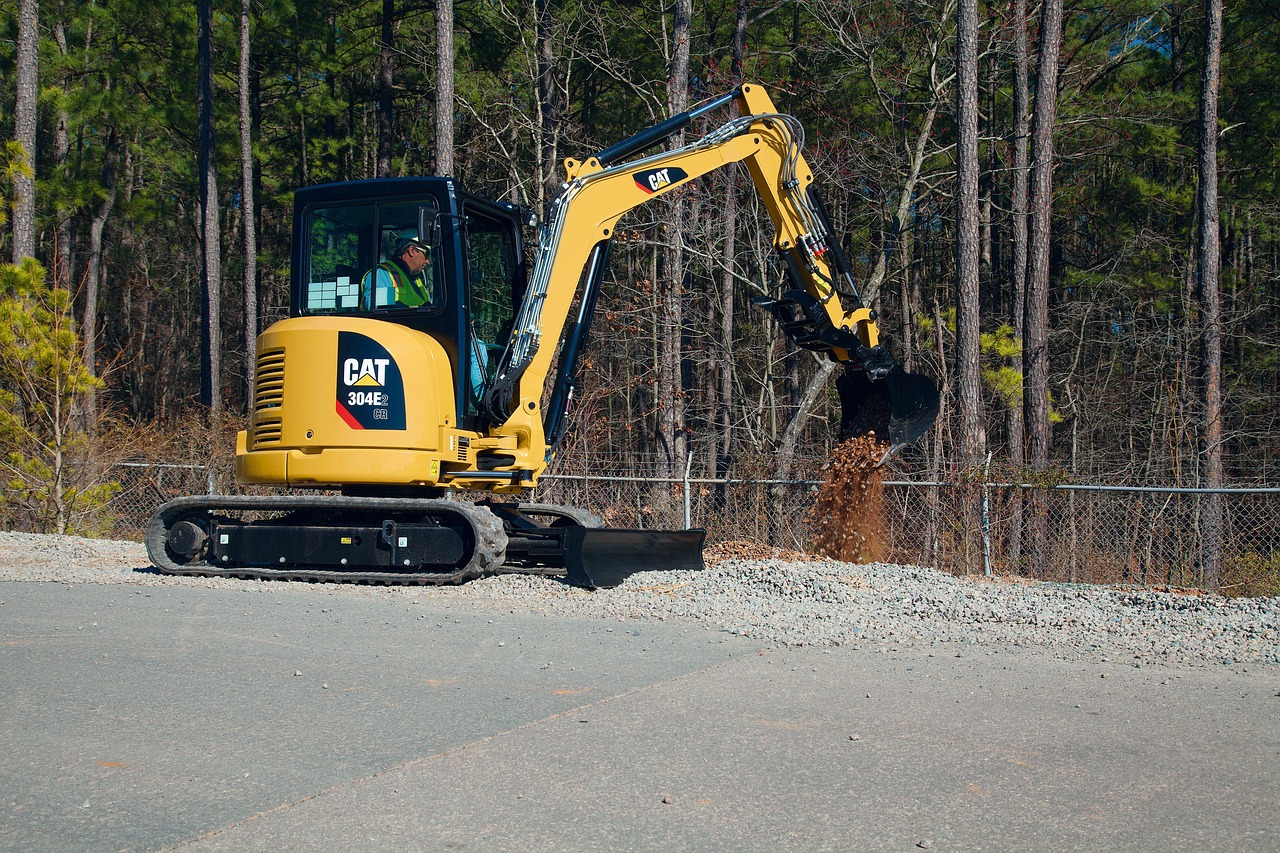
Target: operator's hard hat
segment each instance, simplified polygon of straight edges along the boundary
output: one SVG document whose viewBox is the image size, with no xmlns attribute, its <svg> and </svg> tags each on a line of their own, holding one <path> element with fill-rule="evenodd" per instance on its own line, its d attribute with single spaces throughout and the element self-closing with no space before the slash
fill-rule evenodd
<svg viewBox="0 0 1280 853">
<path fill-rule="evenodd" d="M 430 257 L 431 247 L 425 243 L 418 239 L 416 232 L 407 232 L 402 234 L 395 247 L 394 254 L 397 257 L 401 256 L 411 246 L 417 248 Z"/>
</svg>

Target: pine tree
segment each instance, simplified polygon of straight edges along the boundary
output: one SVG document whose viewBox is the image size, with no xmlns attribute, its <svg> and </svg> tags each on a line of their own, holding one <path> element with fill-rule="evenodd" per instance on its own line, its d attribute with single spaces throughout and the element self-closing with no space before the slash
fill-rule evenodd
<svg viewBox="0 0 1280 853">
<path fill-rule="evenodd" d="M 42 532 L 68 533 L 77 529 L 76 518 L 104 504 L 116 490 L 116 484 L 95 480 L 89 458 L 88 437 L 76 412 L 77 401 L 103 386 L 83 361 L 71 314 L 71 295 L 64 289 L 50 286 L 44 269 L 31 257 L 19 265 L 0 265 L 0 483 L 0 512 L 16 522 Z"/>
</svg>

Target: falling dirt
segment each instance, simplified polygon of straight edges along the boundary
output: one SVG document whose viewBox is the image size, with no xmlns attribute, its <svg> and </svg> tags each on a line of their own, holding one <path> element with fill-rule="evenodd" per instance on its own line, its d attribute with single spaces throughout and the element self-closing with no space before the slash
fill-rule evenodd
<svg viewBox="0 0 1280 853">
<path fill-rule="evenodd" d="M 888 451 L 888 446 L 879 442 L 873 433 L 848 439 L 837 446 L 824 468 L 826 476 L 808 516 L 815 532 L 814 549 L 817 553 L 847 562 L 868 563 L 883 561 L 888 554 L 888 540 L 884 510 L 883 478 L 878 464 Z"/>
</svg>

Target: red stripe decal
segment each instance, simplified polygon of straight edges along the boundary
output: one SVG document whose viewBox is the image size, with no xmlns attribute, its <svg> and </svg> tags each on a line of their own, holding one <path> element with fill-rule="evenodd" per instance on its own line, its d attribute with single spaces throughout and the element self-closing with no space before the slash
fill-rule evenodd
<svg viewBox="0 0 1280 853">
<path fill-rule="evenodd" d="M 336 412 L 347 424 L 350 428 L 360 430 L 364 429 L 363 425 L 347 410 L 340 400 L 335 400 Z"/>
</svg>

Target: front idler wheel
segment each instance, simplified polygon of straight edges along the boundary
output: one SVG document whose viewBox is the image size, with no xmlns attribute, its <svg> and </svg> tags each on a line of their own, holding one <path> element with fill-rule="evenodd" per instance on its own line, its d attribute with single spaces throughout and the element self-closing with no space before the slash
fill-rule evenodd
<svg viewBox="0 0 1280 853">
<path fill-rule="evenodd" d="M 207 520 L 196 517 L 187 517 L 172 525 L 166 534 L 166 547 L 175 556 L 184 558 L 188 561 L 200 560 L 206 555 L 210 541 Z"/>
</svg>

